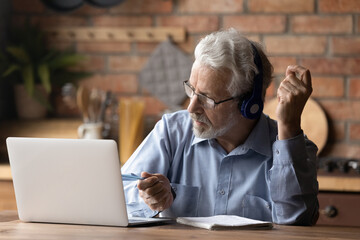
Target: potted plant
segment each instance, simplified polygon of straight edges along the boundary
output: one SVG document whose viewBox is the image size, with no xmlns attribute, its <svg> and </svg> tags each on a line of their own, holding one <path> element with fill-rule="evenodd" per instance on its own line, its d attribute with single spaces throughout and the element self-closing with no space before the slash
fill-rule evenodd
<svg viewBox="0 0 360 240">
<path fill-rule="evenodd" d="M 52 109 L 50 102 L 48 97 L 52 91 L 55 85 L 61 86 L 63 83 L 70 82 L 88 76 L 88 73 L 71 71 L 68 68 L 75 66 L 85 58 L 73 52 L 62 52 L 47 47 L 43 32 L 37 27 L 27 25 L 25 28 L 13 30 L 10 35 L 9 41 L 5 49 L 4 53 L 0 53 L 0 63 L 2 67 L 0 76 L 4 79 L 11 81 L 14 85 L 15 104 L 17 108 L 19 118 L 40 118 L 45 116 L 48 110 Z M 35 107 L 29 105 L 34 103 Z"/>
</svg>

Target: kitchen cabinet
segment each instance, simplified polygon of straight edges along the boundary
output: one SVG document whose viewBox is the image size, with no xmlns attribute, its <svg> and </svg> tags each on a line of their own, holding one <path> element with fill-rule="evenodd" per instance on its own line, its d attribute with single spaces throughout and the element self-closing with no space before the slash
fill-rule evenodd
<svg viewBox="0 0 360 240">
<path fill-rule="evenodd" d="M 320 205 L 320 216 L 318 222 L 319 225 L 347 226 L 353 226 L 360 227 L 360 207 L 359 209 L 360 201 L 360 193 L 342 192 L 320 192 L 318 196 L 319 201 Z"/>
<path fill-rule="evenodd" d="M 318 175 L 319 189 L 320 191 L 318 196 L 320 207 L 320 216 L 317 224 L 320 225 L 343 226 L 353 226 L 360 227 L 360 176 L 358 173 L 350 174 L 338 174 L 331 175 L 331 174 Z"/>
</svg>

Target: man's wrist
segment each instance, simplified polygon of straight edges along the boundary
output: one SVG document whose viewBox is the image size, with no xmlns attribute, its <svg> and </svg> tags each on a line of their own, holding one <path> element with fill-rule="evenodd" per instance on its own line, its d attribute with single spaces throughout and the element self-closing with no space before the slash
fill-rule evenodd
<svg viewBox="0 0 360 240">
<path fill-rule="evenodd" d="M 279 140 L 283 140 L 292 138 L 300 134 L 302 131 L 300 124 L 284 124 L 280 122 L 278 122 L 278 136 Z"/>
</svg>

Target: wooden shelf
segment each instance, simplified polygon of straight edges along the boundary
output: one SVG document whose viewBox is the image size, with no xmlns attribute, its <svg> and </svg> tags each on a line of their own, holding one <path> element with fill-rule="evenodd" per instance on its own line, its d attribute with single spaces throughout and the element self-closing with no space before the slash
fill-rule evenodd
<svg viewBox="0 0 360 240">
<path fill-rule="evenodd" d="M 360 192 L 360 177 L 347 177 L 343 176 L 339 177 L 335 176 L 318 176 L 319 188 L 319 190 L 324 191 L 330 191 L 351 192 Z"/>
<path fill-rule="evenodd" d="M 49 38 L 56 40 L 69 41 L 92 41 L 90 42 L 98 41 L 102 42 L 107 41 L 130 42 L 161 42 L 166 40 L 170 38 L 173 42 L 184 42 L 186 39 L 186 33 L 184 28 L 180 27 L 138 27 L 126 28 L 92 27 L 69 27 L 65 28 L 50 28 L 45 30 Z"/>
</svg>

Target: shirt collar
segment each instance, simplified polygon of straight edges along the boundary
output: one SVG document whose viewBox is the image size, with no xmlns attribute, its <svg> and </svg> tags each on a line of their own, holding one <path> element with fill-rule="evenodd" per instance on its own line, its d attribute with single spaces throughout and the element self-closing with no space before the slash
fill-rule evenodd
<svg viewBox="0 0 360 240">
<path fill-rule="evenodd" d="M 244 149 L 251 149 L 263 155 L 270 157 L 272 154 L 272 143 L 270 142 L 269 129 L 269 125 L 267 124 L 266 115 L 262 114 L 259 120 L 252 131 L 249 136 L 244 143 L 233 150 L 230 154 L 233 155 L 242 154 L 244 153 Z M 194 138 L 192 142 L 192 145 L 205 141 L 211 141 L 211 139 L 205 139 L 194 136 Z"/>
<path fill-rule="evenodd" d="M 210 139 L 199 138 L 195 136 L 194 137 L 194 138 L 192 142 L 192 145 L 194 145 L 201 142 L 209 140 Z"/>
</svg>

